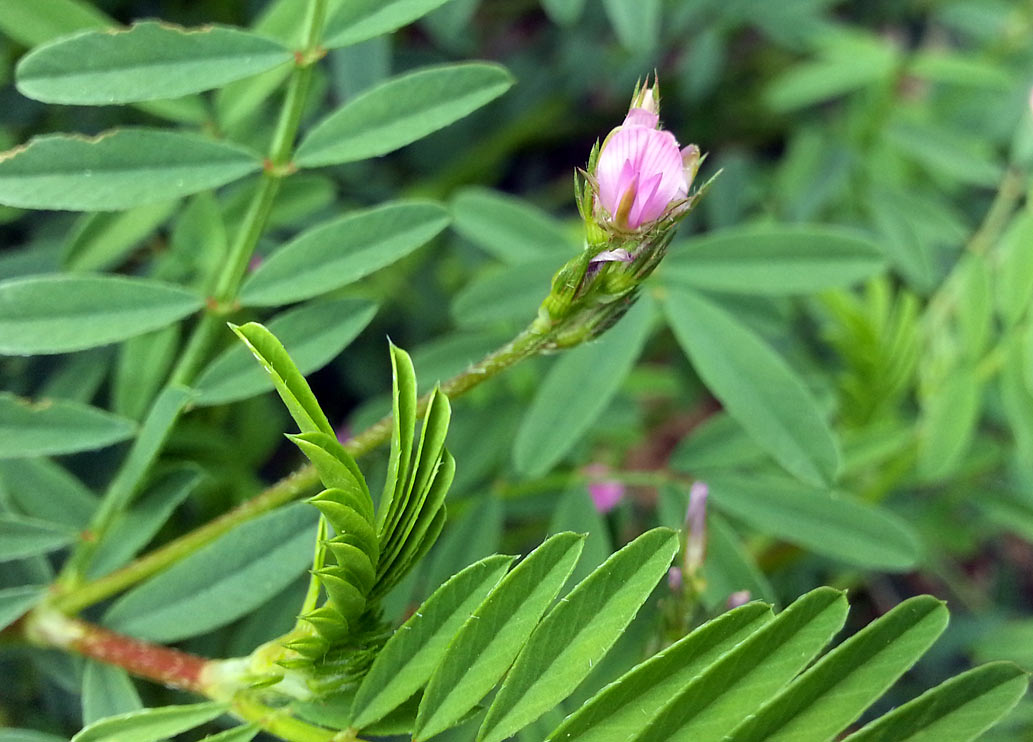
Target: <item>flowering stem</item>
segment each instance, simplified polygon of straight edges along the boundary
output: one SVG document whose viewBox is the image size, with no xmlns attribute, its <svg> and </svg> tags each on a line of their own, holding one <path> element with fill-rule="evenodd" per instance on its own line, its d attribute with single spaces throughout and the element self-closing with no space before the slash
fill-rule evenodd
<svg viewBox="0 0 1033 742">
<path fill-rule="evenodd" d="M 66 613 L 74 613 L 109 597 L 177 562 L 240 524 L 313 491 L 319 484 L 318 474 L 311 465 L 305 465 L 249 500 L 200 527 L 137 559 L 121 569 L 55 597 L 51 602 L 54 607 Z M 534 323 L 505 345 L 443 384 L 440 389 L 452 399 L 459 396 L 522 360 L 537 353 L 549 340 L 551 332 Z M 392 416 L 388 415 L 343 444 L 353 457 L 361 457 L 389 440 L 393 423 Z M 418 416 L 424 413 L 430 394 L 425 394 L 418 401 Z"/>
</svg>

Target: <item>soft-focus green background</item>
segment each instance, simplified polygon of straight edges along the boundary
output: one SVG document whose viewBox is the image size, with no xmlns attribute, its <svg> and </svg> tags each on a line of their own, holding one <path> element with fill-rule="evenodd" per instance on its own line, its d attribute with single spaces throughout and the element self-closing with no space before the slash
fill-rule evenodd
<svg viewBox="0 0 1033 742">
<path fill-rule="evenodd" d="M 448 529 L 425 570 L 395 599 L 395 611 L 471 560 L 496 550 L 516 552 L 561 527 L 592 532 L 592 562 L 648 523 L 680 521 L 685 493 L 674 487 L 635 486 L 605 522 L 591 507 L 583 480 L 568 477 L 590 463 L 725 481 L 724 520 L 712 520 L 706 609 L 717 611 L 733 588 L 783 603 L 821 583 L 849 586 L 859 625 L 912 593 L 931 592 L 950 601 L 953 628 L 883 708 L 976 659 L 1007 658 L 1033 668 L 1033 319 L 1033 227 L 1024 201 L 1033 159 L 1030 89 L 1033 80 L 1033 5 L 1015 0 L 855 0 L 454 0 L 416 24 L 387 37 L 332 51 L 316 75 L 307 122 L 392 74 L 433 62 L 481 59 L 502 62 L 518 81 L 509 93 L 466 119 L 384 158 L 304 173 L 287 180 L 260 252 L 265 254 L 301 229 L 354 207 L 415 195 L 439 200 L 453 208 L 454 228 L 401 262 L 337 293 L 379 301 L 378 316 L 347 351 L 311 378 L 317 395 L 343 430 L 357 431 L 385 411 L 390 378 L 384 337 L 412 351 L 422 383 L 446 378 L 531 320 L 551 272 L 576 252 L 581 231 L 571 191 L 573 168 L 584 165 L 593 142 L 621 121 L 636 80 L 659 73 L 664 126 L 709 154 L 700 177 L 722 173 L 682 230 L 652 287 L 713 289 L 716 301 L 787 360 L 826 409 L 845 455 L 838 489 L 881 507 L 911 528 L 921 547 L 891 573 L 879 569 L 878 530 L 851 544 L 849 519 L 821 525 L 789 513 L 762 479 L 780 471 L 718 407 L 668 328 L 656 324 L 635 367 L 593 412 L 611 369 L 603 352 L 564 387 L 581 394 L 537 403 L 579 405 L 554 460 L 535 464 L 544 431 L 525 421 L 554 359 L 535 358 L 458 403 L 450 445 L 460 465 Z M 201 461 L 210 477 L 159 536 L 164 540 L 220 512 L 299 463 L 280 435 L 291 427 L 277 399 L 266 396 L 189 415 L 170 442 L 169 457 Z M 169 207 L 146 216 L 143 227 L 104 224 L 104 240 L 92 243 L 88 216 L 0 208 L 0 279 L 64 269 L 143 273 L 157 256 L 192 238 Z M 709 280 L 692 258 L 692 236 L 752 223 L 779 231 L 792 225 L 832 225 L 879 247 L 885 268 L 809 288 L 810 274 L 763 261 L 736 287 L 749 240 L 723 265 L 721 245 L 708 253 Z M 0 29 L 0 145 L 14 146 L 37 134 L 66 130 L 90 134 L 124 124 L 166 125 L 144 108 L 49 106 L 22 97 L 11 83 L 15 61 L 50 31 L 11 23 Z M 112 405 L 119 359 L 112 347 L 63 356 L 0 358 L 0 389 L 28 396 L 66 397 L 103 406 Z M 78 724 L 74 659 L 46 654 L 29 670 L 0 658 L 0 710 L 22 725 Z M 184 125 L 264 149 L 274 122 L 275 98 L 249 105 L 240 85 L 207 96 L 208 110 L 187 111 Z M 187 26 L 213 22 L 250 26 L 266 7 L 261 1 L 100 1 L 96 6 L 121 23 L 155 17 Z M 303 583 L 232 628 L 187 642 L 193 650 L 217 656 L 245 652 L 293 617 Z M 88 485 L 103 485 L 117 450 L 62 458 Z M 1033 706 L 1028 702 L 988 740 L 1028 739 L 1033 732 Z M 222 216 L 232 226 L 248 194 L 232 185 L 219 193 Z M 647 645 L 651 626 L 632 633 Z"/>
</svg>

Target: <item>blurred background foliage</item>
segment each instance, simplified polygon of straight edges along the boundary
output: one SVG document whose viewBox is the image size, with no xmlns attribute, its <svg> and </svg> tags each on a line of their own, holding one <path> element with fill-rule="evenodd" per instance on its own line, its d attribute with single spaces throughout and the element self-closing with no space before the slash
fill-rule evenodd
<svg viewBox="0 0 1033 742">
<path fill-rule="evenodd" d="M 636 326 L 623 322 L 594 346 L 526 362 L 457 403 L 450 443 L 459 465 L 448 526 L 427 564 L 392 599 L 397 616 L 458 568 L 494 551 L 519 552 L 555 530 L 589 531 L 584 571 L 649 524 L 680 525 L 692 479 L 710 482 L 709 542 L 699 618 L 721 610 L 732 591 L 745 590 L 783 605 L 819 583 L 849 587 L 861 623 L 911 594 L 930 592 L 950 601 L 954 626 L 923 663 L 882 703 L 895 704 L 974 659 L 1012 659 L 1033 670 L 1033 216 L 1026 201 L 1033 155 L 1030 91 L 1033 75 L 1033 5 L 1015 0 L 783 0 L 453 0 L 410 28 L 330 53 L 317 72 L 306 122 L 389 76 L 428 63 L 476 58 L 502 62 L 519 82 L 507 95 L 465 119 L 387 157 L 298 174 L 286 181 L 259 253 L 267 253 L 301 229 L 353 208 L 413 195 L 438 199 L 453 211 L 453 228 L 403 260 L 331 296 L 374 300 L 381 307 L 369 327 L 344 352 L 311 377 L 316 393 L 344 432 L 360 430 L 387 410 L 390 375 L 384 337 L 412 351 L 422 386 L 448 377 L 528 323 L 547 289 L 548 276 L 577 251 L 581 238 L 570 178 L 595 141 L 621 120 L 636 79 L 658 72 L 664 126 L 709 154 L 702 175 L 721 173 L 699 207 L 683 224 L 666 262 L 648 285 Z M 21 96 L 12 85 L 13 66 L 28 47 L 79 28 L 153 17 L 188 26 L 212 22 L 242 25 L 289 40 L 280 18 L 289 0 L 106 0 L 53 16 L 53 25 L 24 23 L 14 1 L 0 12 L 0 141 L 6 148 L 48 131 L 96 132 L 127 124 L 184 126 L 264 148 L 273 128 L 281 68 L 202 97 L 123 108 L 43 105 Z M 62 270 L 144 272 L 177 282 L 194 283 L 219 256 L 250 192 L 248 182 L 174 204 L 87 215 L 0 210 L 0 279 Z M 155 536 L 159 543 L 213 517 L 299 465 L 282 436 L 290 421 L 270 393 L 193 411 L 176 428 L 164 458 L 199 463 L 204 482 Z M 177 352 L 178 330 L 170 328 L 120 346 L 60 356 L 0 358 L 0 388 L 25 396 L 75 399 L 140 419 Z M 793 379 L 802 379 L 834 430 L 833 476 L 809 476 L 728 401 L 767 383 L 767 368 L 734 363 L 757 338 Z M 44 653 L 26 675 L 0 664 L 5 712 L 23 726 L 47 725 L 36 714 L 77 726 L 78 661 Z M 290 626 L 305 585 L 302 579 L 288 593 L 225 630 L 186 641 L 192 650 L 214 656 L 240 654 Z M 687 606 L 665 592 L 660 610 L 643 617 L 607 662 L 626 667 L 655 641 L 658 616 L 677 632 Z M 0 461 L 3 506 L 30 511 L 19 493 L 55 470 Z M 90 486 L 102 485 L 120 450 L 62 457 L 61 466 Z M 587 491 L 591 477 L 624 482 L 627 495 L 611 513 L 597 513 Z M 1033 732 L 1033 703 L 1028 702 L 986 739 L 1028 739 Z M 710 321 L 676 312 L 685 306 L 704 306 Z M 584 473 L 590 463 L 609 467 L 606 475 Z"/>
</svg>

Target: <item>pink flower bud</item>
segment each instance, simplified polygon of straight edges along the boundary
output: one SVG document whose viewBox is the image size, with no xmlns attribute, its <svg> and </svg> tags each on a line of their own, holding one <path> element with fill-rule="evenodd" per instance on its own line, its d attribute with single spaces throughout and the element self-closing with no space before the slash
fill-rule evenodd
<svg viewBox="0 0 1033 742">
<path fill-rule="evenodd" d="M 625 491 L 624 485 L 618 481 L 602 479 L 609 470 L 605 464 L 592 464 L 585 467 L 584 471 L 588 476 L 594 478 L 588 484 L 588 490 L 597 511 L 604 514 L 612 510 L 623 498 Z"/>
<path fill-rule="evenodd" d="M 685 559 L 685 565 L 687 573 L 694 574 L 702 565 L 704 560 L 706 543 L 705 523 L 706 517 L 706 503 L 709 489 L 706 483 L 701 481 L 695 481 L 690 488 L 689 503 L 686 516 L 687 537 Z"/>
<path fill-rule="evenodd" d="M 594 172 L 596 184 L 597 205 L 603 213 L 597 215 L 600 221 L 622 230 L 637 230 L 657 220 L 686 198 L 700 161 L 699 149 L 692 145 L 681 150 L 673 134 L 659 127 L 658 103 L 654 88 L 647 86 L 636 93 L 629 111 L 622 125 L 613 130 L 603 143 Z"/>
<path fill-rule="evenodd" d="M 740 590 L 729 595 L 726 605 L 728 610 L 736 608 L 745 604 L 751 600 L 751 594 L 749 590 Z"/>
<path fill-rule="evenodd" d="M 667 575 L 668 585 L 672 592 L 678 592 L 682 589 L 683 583 L 683 577 L 682 570 L 677 567 L 672 566 L 669 570 Z"/>
</svg>

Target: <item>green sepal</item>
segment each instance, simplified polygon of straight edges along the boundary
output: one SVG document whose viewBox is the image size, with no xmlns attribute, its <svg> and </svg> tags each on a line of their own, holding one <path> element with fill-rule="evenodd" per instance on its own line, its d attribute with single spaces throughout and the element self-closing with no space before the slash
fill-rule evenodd
<svg viewBox="0 0 1033 742">
<path fill-rule="evenodd" d="M 283 646 L 307 658 L 306 661 L 296 663 L 295 666 L 308 666 L 311 659 L 320 657 L 325 653 L 329 644 L 327 639 L 319 635 L 315 636 L 299 637 L 286 642 Z M 277 663 L 286 668 L 293 661 L 288 659 Z"/>
<path fill-rule="evenodd" d="M 411 359 L 406 352 L 392 343 L 390 347 L 393 380 L 392 391 L 393 426 L 387 474 L 377 514 L 377 530 L 383 540 L 390 531 L 390 525 L 399 517 L 401 506 L 400 497 L 408 481 L 411 464 L 412 444 L 415 430 L 417 399 L 416 377 Z"/>
<path fill-rule="evenodd" d="M 347 636 L 350 630 L 349 622 L 331 602 L 326 604 L 301 616 L 300 619 L 313 627 L 320 635 L 330 641 L 338 640 Z"/>
</svg>

